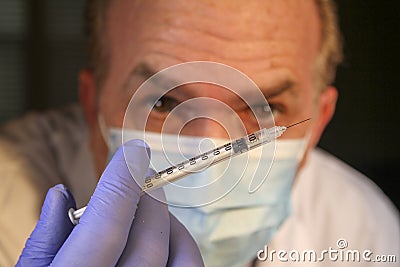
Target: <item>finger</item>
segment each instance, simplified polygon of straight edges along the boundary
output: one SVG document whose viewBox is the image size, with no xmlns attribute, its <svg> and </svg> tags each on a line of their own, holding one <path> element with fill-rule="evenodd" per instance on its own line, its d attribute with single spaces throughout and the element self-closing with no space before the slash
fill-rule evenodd
<svg viewBox="0 0 400 267">
<path fill-rule="evenodd" d="M 142 140 L 132 140 L 122 146 L 115 154 L 113 158 L 105 170 L 87 207 L 78 224 L 74 229 L 53 262 L 64 266 L 66 261 L 72 266 L 115 266 L 125 246 L 140 196 L 141 188 L 132 178 L 132 176 L 142 185 L 148 168 L 150 152 L 148 147 Z M 125 156 L 129 160 L 125 161 Z"/>
<path fill-rule="evenodd" d="M 39 221 L 26 243 L 18 262 L 16 266 L 48 266 L 52 261 L 54 257 L 74 227 L 68 216 L 68 210 L 71 208 L 75 208 L 75 202 L 72 195 L 63 185 L 59 184 L 50 189 L 47 194 L 43 205 Z"/>
<path fill-rule="evenodd" d="M 186 266 L 190 267 L 195 266 L 204 266 L 203 260 L 197 245 L 192 237 L 185 227 L 170 213 L 170 224 L 171 228 L 170 233 L 170 249 L 168 262 L 167 266 L 173 266 L 182 267 Z"/>
<path fill-rule="evenodd" d="M 166 204 L 161 202 L 157 199 L 165 199 L 164 193 L 161 188 L 156 191 L 158 192 L 153 191 L 152 194 L 157 196 L 156 200 L 151 195 L 143 195 L 139 203 L 135 218 L 130 232 L 128 241 L 122 256 L 120 259 L 118 266 L 150 266 L 155 267 L 160 266 L 165 267 L 167 262 L 169 247 L 170 225 L 168 209 Z"/>
</svg>

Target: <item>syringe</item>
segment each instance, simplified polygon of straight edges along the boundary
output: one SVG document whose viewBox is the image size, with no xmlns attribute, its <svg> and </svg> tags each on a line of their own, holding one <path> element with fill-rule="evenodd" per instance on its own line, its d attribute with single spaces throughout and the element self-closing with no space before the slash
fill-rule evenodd
<svg viewBox="0 0 400 267">
<path fill-rule="evenodd" d="M 168 183 L 175 182 L 188 175 L 205 170 L 205 169 L 228 159 L 249 151 L 264 144 L 268 143 L 282 135 L 286 130 L 286 126 L 275 126 L 268 129 L 264 128 L 258 131 L 220 146 L 194 157 L 156 173 L 146 178 L 142 190 L 144 193 L 161 187 Z"/>
<path fill-rule="evenodd" d="M 232 141 L 197 156 L 189 159 L 178 164 L 156 173 L 146 178 L 142 189 L 142 193 L 148 192 L 150 191 L 181 179 L 193 173 L 204 170 L 216 164 L 251 150 L 267 143 L 268 143 L 281 136 L 286 130 L 288 128 L 308 120 L 308 119 L 289 126 L 275 126 L 267 129 L 265 128 L 238 139 Z M 71 208 L 69 211 L 69 217 L 74 224 L 77 224 L 86 207 L 76 210 Z"/>
</svg>

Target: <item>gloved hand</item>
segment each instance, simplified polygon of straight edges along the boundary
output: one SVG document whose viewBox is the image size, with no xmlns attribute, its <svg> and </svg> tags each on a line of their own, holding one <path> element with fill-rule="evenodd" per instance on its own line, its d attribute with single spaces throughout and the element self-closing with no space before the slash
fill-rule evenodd
<svg viewBox="0 0 400 267">
<path fill-rule="evenodd" d="M 147 195 L 140 197 L 141 189 L 134 181 L 128 169 L 121 147 L 116 153 L 104 172 L 90 201 L 78 225 L 74 227 L 70 221 L 67 213 L 71 207 L 75 208 L 74 198 L 64 186 L 58 185 L 49 190 L 44 203 L 39 221 L 27 242 L 16 266 L 47 266 L 51 264 L 55 266 L 178 266 L 203 266 L 202 258 L 196 244 L 185 228 L 169 213 L 166 205 Z M 124 151 L 127 156 L 132 174 L 139 183 L 143 183 L 149 163 L 149 148 L 141 141 L 135 140 L 124 144 Z M 160 189 L 157 193 L 162 197 L 164 193 Z"/>
</svg>

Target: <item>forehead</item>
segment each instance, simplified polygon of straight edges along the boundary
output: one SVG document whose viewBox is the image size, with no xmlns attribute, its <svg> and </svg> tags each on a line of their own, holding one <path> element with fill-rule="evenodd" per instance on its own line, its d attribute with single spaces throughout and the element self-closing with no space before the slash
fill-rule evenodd
<svg viewBox="0 0 400 267">
<path fill-rule="evenodd" d="M 314 0 L 258 0 L 253 1 L 231 0 L 212 1 L 208 0 L 196 0 L 144 1 L 118 0 L 111 2 L 107 13 L 106 34 L 107 48 L 111 64 L 115 62 L 129 69 L 129 64 L 138 64 L 137 59 L 153 55 L 147 60 L 158 68 L 162 68 L 181 62 L 197 60 L 205 60 L 216 61 L 236 67 L 244 72 L 248 68 L 263 69 L 282 64 L 303 64 L 313 61 L 319 49 L 320 41 L 320 30 L 318 14 Z"/>
</svg>

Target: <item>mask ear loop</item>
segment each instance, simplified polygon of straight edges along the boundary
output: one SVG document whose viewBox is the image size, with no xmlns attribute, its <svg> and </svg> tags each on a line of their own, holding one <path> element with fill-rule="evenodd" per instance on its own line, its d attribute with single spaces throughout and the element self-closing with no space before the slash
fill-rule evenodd
<svg viewBox="0 0 400 267">
<path fill-rule="evenodd" d="M 98 123 L 102 137 L 106 144 L 108 148 L 109 150 L 110 148 L 110 141 L 108 137 L 108 128 L 105 122 L 104 118 L 100 112 L 97 118 L 98 122 Z"/>
<path fill-rule="evenodd" d="M 312 130 L 310 127 L 306 132 L 305 136 L 303 138 L 304 142 L 302 147 L 299 152 L 298 157 L 300 161 L 302 161 L 305 154 L 307 150 L 309 142 L 311 138 Z M 309 118 L 294 124 L 290 125 L 290 127 L 300 124 L 307 121 L 312 120 L 312 117 Z"/>
<path fill-rule="evenodd" d="M 305 154 L 306 153 L 310 138 L 311 138 L 311 129 L 309 129 L 305 132 L 307 133 L 300 139 L 303 139 L 303 141 L 302 145 L 297 154 L 296 158 L 301 162 Z M 288 126 L 286 126 L 287 129 L 297 125 L 303 123 L 312 119 L 311 117 L 307 119 L 306 119 Z"/>
</svg>

